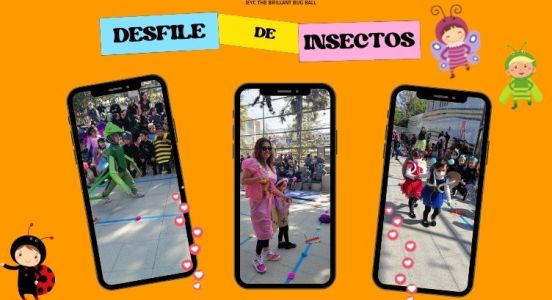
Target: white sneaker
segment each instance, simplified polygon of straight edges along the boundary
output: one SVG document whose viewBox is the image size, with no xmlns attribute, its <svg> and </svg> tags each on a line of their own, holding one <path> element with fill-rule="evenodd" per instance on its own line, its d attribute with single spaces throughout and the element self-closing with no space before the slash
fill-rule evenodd
<svg viewBox="0 0 552 300">
<path fill-rule="evenodd" d="M 255 269 L 258 273 L 265 273 L 266 271 L 266 266 L 262 257 L 263 256 L 255 256 L 252 262 Z"/>
<path fill-rule="evenodd" d="M 276 261 L 280 259 L 280 255 L 276 253 L 271 250 L 266 250 L 268 251 L 263 251 L 263 255 L 265 260 L 270 261 Z"/>
</svg>

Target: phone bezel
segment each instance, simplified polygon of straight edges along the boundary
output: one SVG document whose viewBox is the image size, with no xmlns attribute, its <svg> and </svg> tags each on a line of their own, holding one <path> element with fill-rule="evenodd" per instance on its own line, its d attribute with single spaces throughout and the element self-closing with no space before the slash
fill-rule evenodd
<svg viewBox="0 0 552 300">
<path fill-rule="evenodd" d="M 335 93 L 329 85 L 321 83 L 248 83 L 239 87 L 235 93 L 235 99 L 233 115 L 234 120 L 233 133 L 234 142 L 233 147 L 234 173 L 234 197 L 235 205 L 234 218 L 235 222 L 234 227 L 234 275 L 235 279 L 240 286 L 244 288 L 259 289 L 273 288 L 280 289 L 305 289 L 326 288 L 332 285 L 335 279 L 336 271 L 336 196 L 336 169 L 337 141 Z M 327 282 L 320 284 L 287 284 L 283 283 L 265 284 L 254 284 L 243 282 L 240 277 L 240 238 L 239 234 L 240 222 L 239 208 L 240 194 L 240 185 L 239 181 L 240 173 L 240 163 L 239 159 L 240 153 L 239 138 L 240 134 L 239 129 L 240 94 L 246 89 L 257 89 L 264 90 L 263 93 L 272 93 L 269 91 L 275 91 L 279 95 L 304 95 L 307 90 L 309 94 L 311 89 L 324 89 L 328 91 L 330 95 L 330 160 L 332 171 L 330 178 L 331 187 L 330 193 L 330 277 Z"/>
<path fill-rule="evenodd" d="M 95 96 L 101 96 L 102 94 L 117 93 L 133 90 L 140 88 L 143 81 L 147 81 L 154 80 L 159 82 L 163 93 L 163 100 L 170 133 L 174 137 L 173 150 L 175 169 L 179 188 L 184 186 L 179 156 L 178 145 L 178 140 L 168 95 L 167 86 L 164 80 L 159 75 L 146 75 L 144 76 L 102 83 L 75 88 L 69 94 L 67 100 L 67 105 L 69 117 L 69 123 L 73 145 L 75 160 L 79 174 L 81 189 L 85 205 L 87 220 L 94 257 L 96 272 L 98 280 L 103 287 L 107 289 L 112 290 L 153 283 L 174 279 L 187 277 L 193 274 L 197 267 L 197 256 L 190 253 L 193 264 L 193 269 L 185 272 L 140 280 L 116 284 L 109 284 L 104 280 L 94 227 L 94 222 L 92 217 L 92 213 L 84 171 L 80 166 L 82 165 L 82 159 L 78 145 L 78 131 L 76 125 L 76 121 L 75 114 L 73 110 L 73 99 L 76 94 L 89 91 Z M 191 222 L 190 213 L 184 214 L 186 231 L 188 238 L 188 246 L 194 243 L 191 226 Z M 181 203 L 187 203 L 185 188 L 180 188 L 181 199 Z"/>
<path fill-rule="evenodd" d="M 384 289 L 402 291 L 406 291 L 406 286 L 402 286 L 382 283 L 379 279 L 378 274 L 380 258 L 381 242 L 383 235 L 384 212 L 385 208 L 388 176 L 391 152 L 393 121 L 396 103 L 396 98 L 400 91 L 404 90 L 417 92 L 440 101 L 456 102 L 457 103 L 466 101 L 468 97 L 480 98 L 485 102 L 484 119 L 480 165 L 479 186 L 476 201 L 476 207 L 474 215 L 473 235 L 468 279 L 468 283 L 465 290 L 461 291 L 455 291 L 441 290 L 418 287 L 416 293 L 422 293 L 455 296 L 463 296 L 468 294 L 472 290 L 473 286 L 480 218 L 485 173 L 488 155 L 490 119 L 491 113 L 491 103 L 488 97 L 481 93 L 477 92 L 407 85 L 401 85 L 394 89 L 392 93 L 389 108 L 387 126 L 386 130 L 384 164 L 380 196 L 380 202 L 377 227 L 375 252 L 372 277 L 377 286 Z"/>
</svg>

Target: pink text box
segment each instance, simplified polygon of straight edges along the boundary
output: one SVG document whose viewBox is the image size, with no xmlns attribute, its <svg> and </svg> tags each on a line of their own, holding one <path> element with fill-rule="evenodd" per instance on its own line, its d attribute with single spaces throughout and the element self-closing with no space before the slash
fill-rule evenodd
<svg viewBox="0 0 552 300">
<path fill-rule="evenodd" d="M 301 62 L 326 61 L 365 60 L 390 59 L 420 59 L 420 26 L 419 21 L 390 21 L 388 22 L 370 22 L 348 23 L 304 24 L 299 24 L 299 53 Z M 339 38 L 340 44 L 349 47 L 353 44 L 353 48 L 345 49 L 340 48 L 334 49 L 320 49 L 311 39 L 309 43 L 311 47 L 315 44 L 315 49 L 305 50 L 306 43 L 305 38 L 306 35 L 318 35 L 318 37 L 331 35 L 335 33 Z M 396 42 L 397 33 L 400 36 L 409 32 L 413 33 L 410 39 L 414 42 L 410 47 L 399 44 L 398 46 L 392 47 Z M 355 36 L 343 35 L 349 40 L 342 43 L 339 34 L 352 34 Z M 375 49 L 374 44 L 376 36 L 378 36 L 380 41 L 380 47 Z M 354 44 L 355 39 L 361 44 L 369 44 L 363 48 L 357 47 Z M 385 41 L 386 37 L 390 42 L 388 46 Z M 409 41 L 405 41 L 404 45 L 408 45 Z M 380 33 L 384 33 L 383 37 Z"/>
</svg>

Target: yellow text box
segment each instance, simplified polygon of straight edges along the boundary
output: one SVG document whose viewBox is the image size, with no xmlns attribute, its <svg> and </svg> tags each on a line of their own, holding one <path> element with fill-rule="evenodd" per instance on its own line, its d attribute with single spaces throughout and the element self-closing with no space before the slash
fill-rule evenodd
<svg viewBox="0 0 552 300">
<path fill-rule="evenodd" d="M 268 50 L 291 53 L 297 54 L 299 49 L 298 40 L 298 24 L 296 23 L 268 20 L 265 19 L 219 14 L 219 32 L 220 44 Z M 261 31 L 273 38 L 259 37 L 255 37 L 256 31 L 258 36 Z M 269 33 L 266 32 L 268 28 L 275 29 Z M 264 30 L 256 29 L 258 27 Z"/>
</svg>

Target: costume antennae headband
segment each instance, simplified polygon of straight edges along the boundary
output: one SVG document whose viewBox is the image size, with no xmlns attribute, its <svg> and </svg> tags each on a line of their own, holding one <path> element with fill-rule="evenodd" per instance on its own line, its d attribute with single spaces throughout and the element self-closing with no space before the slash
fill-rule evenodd
<svg viewBox="0 0 552 300">
<path fill-rule="evenodd" d="M 523 50 L 527 43 L 526 40 L 522 45 L 519 50 L 520 51 L 525 52 Z"/>
<path fill-rule="evenodd" d="M 31 228 L 35 225 L 32 223 L 31 222 L 28 228 L 27 235 L 30 235 L 30 232 Z"/>
<path fill-rule="evenodd" d="M 452 18 L 453 14 L 459 15 L 462 11 L 462 6 L 458 4 L 455 4 L 450 7 L 450 15 Z"/>
<path fill-rule="evenodd" d="M 443 7 L 439 5 L 435 5 L 431 7 L 431 12 L 434 16 L 439 14 L 440 12 L 443 16 L 443 18 L 447 18 L 446 17 Z"/>
<path fill-rule="evenodd" d="M 48 236 L 46 237 L 40 238 L 40 240 L 48 239 L 52 240 L 55 238 L 52 236 Z"/>
</svg>

